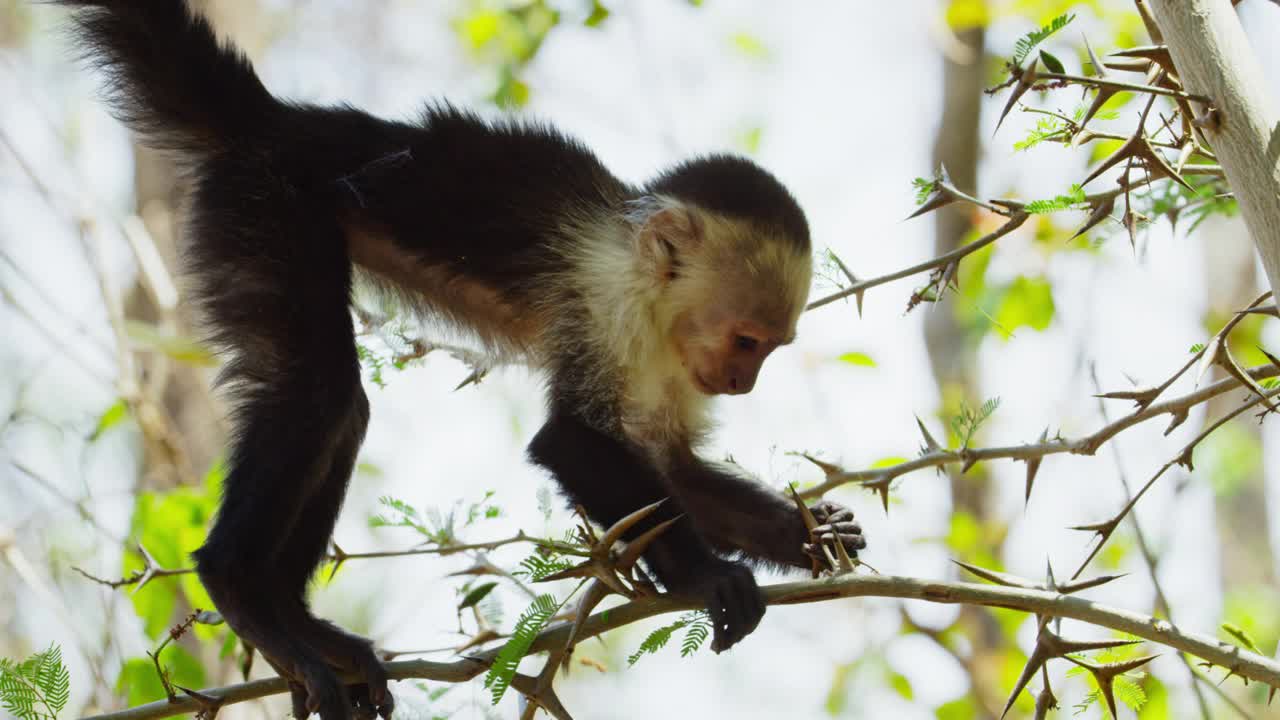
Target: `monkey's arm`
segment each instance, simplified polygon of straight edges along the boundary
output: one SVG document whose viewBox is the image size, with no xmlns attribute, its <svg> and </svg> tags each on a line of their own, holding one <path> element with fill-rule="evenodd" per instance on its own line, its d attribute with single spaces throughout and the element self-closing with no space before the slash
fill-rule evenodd
<svg viewBox="0 0 1280 720">
<path fill-rule="evenodd" d="M 595 522 L 608 526 L 633 511 L 673 495 L 660 473 L 639 451 L 589 425 L 567 410 L 553 410 L 552 415 L 530 444 L 529 453 L 532 460 L 550 471 L 573 501 L 581 505 Z M 715 626 L 712 648 L 718 652 L 731 646 L 755 629 L 766 608 L 749 567 L 718 557 L 687 515 L 672 525 L 650 545 L 643 558 L 669 591 L 695 595 L 704 599 Z M 658 523 L 684 514 L 677 497 L 671 499 L 627 533 L 632 538 Z"/>
<path fill-rule="evenodd" d="M 754 480 L 736 475 L 729 470 L 692 458 L 673 474 L 673 483 L 683 506 L 692 517 L 700 533 L 720 551 L 739 551 L 754 559 L 777 565 L 809 568 L 810 562 L 805 546 L 812 541 L 794 501 Z M 834 502 L 823 500 L 810 507 L 820 526 L 816 533 L 829 539 L 838 537 L 852 556 L 867 545 L 851 510 Z"/>
</svg>

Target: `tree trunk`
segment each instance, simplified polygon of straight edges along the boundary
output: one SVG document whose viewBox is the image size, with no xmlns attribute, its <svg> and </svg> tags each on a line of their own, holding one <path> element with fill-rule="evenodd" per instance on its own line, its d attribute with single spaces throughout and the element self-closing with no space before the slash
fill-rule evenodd
<svg viewBox="0 0 1280 720">
<path fill-rule="evenodd" d="M 1262 259 L 1273 292 L 1280 287 L 1280 111 L 1269 93 L 1265 75 L 1229 0 L 1149 0 L 1182 82 L 1188 92 L 1212 98 L 1217 117 L 1204 125 L 1204 136 L 1211 142 L 1237 200 L 1247 226 Z"/>
</svg>

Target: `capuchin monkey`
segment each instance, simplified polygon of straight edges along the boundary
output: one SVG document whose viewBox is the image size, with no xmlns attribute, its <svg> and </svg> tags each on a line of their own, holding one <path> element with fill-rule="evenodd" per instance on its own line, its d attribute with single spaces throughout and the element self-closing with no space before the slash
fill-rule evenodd
<svg viewBox="0 0 1280 720">
<path fill-rule="evenodd" d="M 728 650 L 756 627 L 766 608 L 747 561 L 777 567 L 810 567 L 814 536 L 855 553 L 866 545 L 851 510 L 824 500 L 811 508 L 821 526 L 812 536 L 794 504 L 780 493 L 694 455 L 708 432 L 708 399 L 751 392 L 765 358 L 792 339 L 810 288 L 812 261 L 807 221 L 793 197 L 772 175 L 744 158 L 711 154 L 676 165 L 639 188 L 617 179 L 584 145 L 539 122 L 483 119 L 443 103 L 432 104 L 415 123 L 384 121 L 347 106 L 322 107 L 278 99 L 266 90 L 241 51 L 219 42 L 207 21 L 181 0 L 55 0 L 78 9 L 73 17 L 79 44 L 107 79 L 107 94 L 117 115 L 152 145 L 172 151 L 191 173 L 187 267 L 214 341 L 229 354 L 224 376 L 233 400 L 234 429 L 222 502 L 205 544 L 195 553 L 198 575 L 232 630 L 263 654 L 290 684 L 297 718 L 317 711 L 323 720 L 391 714 L 386 674 L 370 643 L 310 614 L 305 587 L 327 549 L 369 416 L 353 335 L 350 291 L 357 272 L 404 298 L 423 315 L 471 333 L 493 354 L 524 361 L 548 375 L 548 418 L 527 449 L 530 459 L 553 474 L 570 500 L 603 526 L 665 498 L 659 510 L 631 530 L 631 538 L 662 521 L 678 518 L 643 554 L 647 566 L 668 591 L 702 598 L 714 623 L 713 649 Z M 358 684 L 344 686 L 339 674 L 359 676 Z"/>
</svg>

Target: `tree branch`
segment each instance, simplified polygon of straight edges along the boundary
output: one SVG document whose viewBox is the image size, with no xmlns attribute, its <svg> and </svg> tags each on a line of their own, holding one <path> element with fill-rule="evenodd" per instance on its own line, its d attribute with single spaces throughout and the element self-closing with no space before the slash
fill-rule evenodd
<svg viewBox="0 0 1280 720">
<path fill-rule="evenodd" d="M 995 459 L 1034 460 L 1050 455 L 1064 453 L 1092 455 L 1106 442 L 1124 430 L 1160 415 L 1170 414 L 1179 422 L 1192 407 L 1231 390 L 1243 387 L 1242 383 L 1234 377 L 1228 377 L 1183 396 L 1150 405 L 1103 426 L 1092 433 L 1075 440 L 1057 439 L 1019 445 L 982 448 L 937 449 L 929 451 L 911 460 L 886 467 L 864 470 L 829 472 L 825 481 L 802 492 L 802 497 L 811 499 L 844 484 L 860 482 L 884 482 L 917 470 L 941 467 L 953 463 L 971 464 Z M 1248 374 L 1256 380 L 1280 375 L 1280 369 L 1272 364 L 1248 369 Z"/>
<path fill-rule="evenodd" d="M 762 588 L 769 605 L 804 604 L 851 597 L 878 597 L 912 599 L 945 604 L 964 604 L 1013 609 L 1077 620 L 1126 633 L 1197 656 L 1247 679 L 1280 686 L 1280 662 L 1204 635 L 1180 630 L 1177 626 L 1157 618 L 1052 591 L 884 575 L 844 575 L 838 577 L 779 584 Z M 577 636 L 581 640 L 656 615 L 701 607 L 696 599 L 664 595 L 628 603 L 591 616 Z M 448 664 L 416 659 L 385 664 L 391 679 L 419 678 L 444 682 L 465 682 L 483 673 L 499 651 L 495 648 Z M 91 717 L 86 720 L 149 720 L 199 711 L 199 700 L 184 696 L 174 702 L 160 701 L 120 711 Z M 226 705 L 287 692 L 285 681 L 278 677 L 201 691 L 201 695 Z M 573 626 L 567 621 L 545 629 L 535 641 L 530 652 L 561 650 Z"/>
</svg>

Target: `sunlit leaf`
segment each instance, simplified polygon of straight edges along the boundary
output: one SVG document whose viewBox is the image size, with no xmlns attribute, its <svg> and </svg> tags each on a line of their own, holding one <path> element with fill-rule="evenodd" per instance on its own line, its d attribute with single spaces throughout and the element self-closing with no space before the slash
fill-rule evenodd
<svg viewBox="0 0 1280 720">
<path fill-rule="evenodd" d="M 1055 307 L 1050 283 L 1042 278 L 1020 276 L 1007 287 L 993 316 L 996 324 L 1001 328 L 1010 333 L 1022 327 L 1028 327 L 1040 331 L 1048 327 L 1054 316 Z"/>
<path fill-rule="evenodd" d="M 217 364 L 216 358 L 210 349 L 193 339 L 186 337 L 166 334 L 158 327 L 138 321 L 130 320 L 125 323 L 126 334 L 130 341 L 141 348 L 160 352 L 181 363 L 197 366 L 212 366 Z"/>
<path fill-rule="evenodd" d="M 852 351 L 841 354 L 837 359 L 844 363 L 857 366 L 870 367 L 876 367 L 876 362 L 868 354 L 860 352 Z"/>
<path fill-rule="evenodd" d="M 119 424 L 127 418 L 129 414 L 129 409 L 127 404 L 123 399 L 119 399 L 109 407 L 99 418 L 94 430 L 90 436 L 90 441 L 96 440 L 104 433 L 113 427 Z"/>
</svg>

